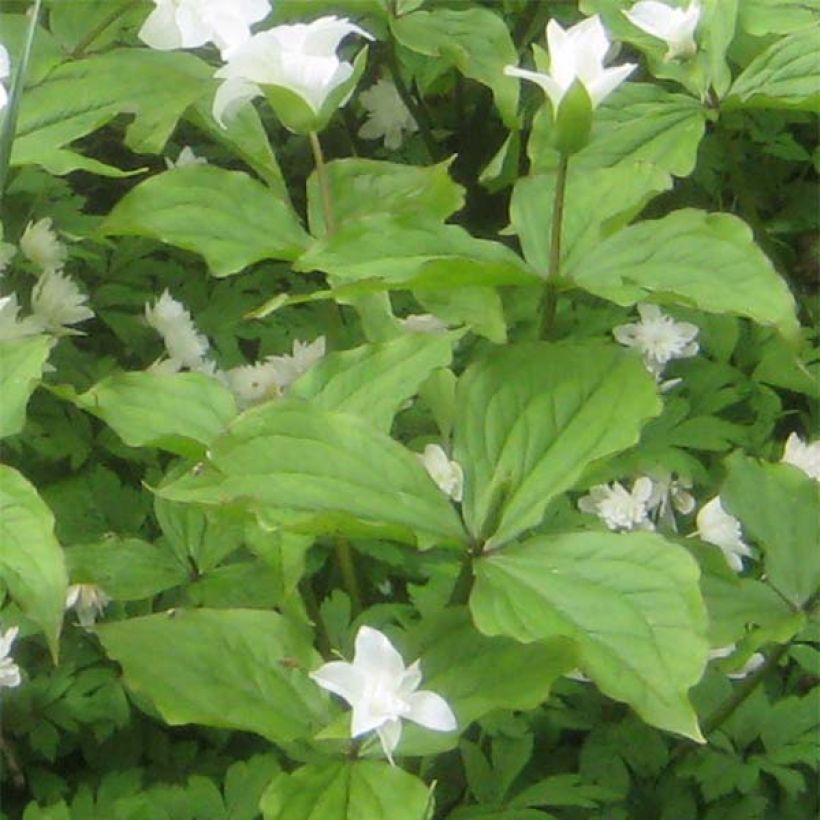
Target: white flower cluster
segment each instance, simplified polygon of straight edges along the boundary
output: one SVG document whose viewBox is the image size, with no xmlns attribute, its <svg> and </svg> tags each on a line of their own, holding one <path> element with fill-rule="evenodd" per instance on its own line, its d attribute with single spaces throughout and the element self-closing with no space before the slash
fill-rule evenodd
<svg viewBox="0 0 820 820">
<path fill-rule="evenodd" d="M 189 311 L 166 290 L 154 304 L 145 304 L 146 322 L 162 336 L 168 357 L 152 366 L 155 372 L 173 373 L 185 369 L 214 377 L 229 387 L 242 407 L 285 393 L 291 384 L 325 355 L 325 336 L 320 336 L 309 344 L 295 339 L 291 355 L 270 356 L 262 361 L 221 371 L 210 357 L 210 344 L 206 336 L 197 329 Z"/>
<path fill-rule="evenodd" d="M 403 138 L 403 132 L 412 133 L 418 130 L 417 123 L 405 105 L 394 84 L 386 79 L 379 79 L 372 87 L 360 93 L 359 100 L 369 116 L 358 132 L 359 136 L 365 139 L 375 140 L 383 137 L 386 149 L 394 150 L 400 148 Z"/>
</svg>

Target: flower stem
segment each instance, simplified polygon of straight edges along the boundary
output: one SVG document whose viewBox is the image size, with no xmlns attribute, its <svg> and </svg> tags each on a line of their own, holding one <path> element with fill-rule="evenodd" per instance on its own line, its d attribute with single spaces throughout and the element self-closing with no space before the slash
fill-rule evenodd
<svg viewBox="0 0 820 820">
<path fill-rule="evenodd" d="M 327 628 L 321 613 L 317 598 L 309 578 L 303 578 L 299 585 L 299 587 L 308 617 L 316 629 L 316 638 L 317 648 L 322 657 L 329 661 L 332 657 L 332 647 Z"/>
<path fill-rule="evenodd" d="M 363 611 L 362 599 L 352 552 L 349 541 L 342 537 L 336 537 L 335 542 L 335 552 L 344 585 L 350 597 L 354 617 Z"/>
<path fill-rule="evenodd" d="M 556 177 L 553 204 L 550 243 L 549 270 L 543 293 L 541 311 L 541 338 L 547 338 L 551 332 L 556 310 L 558 294 L 556 281 L 560 273 L 561 257 L 561 238 L 569 155 L 562 155 L 558 167 Z"/>
<path fill-rule="evenodd" d="M 336 228 L 332 205 L 332 197 L 327 170 L 320 142 L 317 134 L 313 131 L 309 133 L 309 138 L 314 158 L 316 171 L 321 195 L 326 232 L 329 235 L 334 233 Z"/>
</svg>

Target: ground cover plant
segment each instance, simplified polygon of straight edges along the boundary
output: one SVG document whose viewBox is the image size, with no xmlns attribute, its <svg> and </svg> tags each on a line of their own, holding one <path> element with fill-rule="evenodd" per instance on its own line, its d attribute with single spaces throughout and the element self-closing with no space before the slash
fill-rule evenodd
<svg viewBox="0 0 820 820">
<path fill-rule="evenodd" d="M 451 820 L 813 818 L 817 813 L 820 552 L 817 548 L 817 204 L 820 8 L 794 0 L 56 0 L 1 0 L 0 24 L 0 817 L 30 820 Z"/>
</svg>

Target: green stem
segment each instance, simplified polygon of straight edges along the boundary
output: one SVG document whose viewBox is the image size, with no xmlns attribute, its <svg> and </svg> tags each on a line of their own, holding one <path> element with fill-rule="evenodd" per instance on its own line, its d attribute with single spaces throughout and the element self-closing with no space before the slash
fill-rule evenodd
<svg viewBox="0 0 820 820">
<path fill-rule="evenodd" d="M 474 577 L 472 563 L 472 555 L 466 555 L 448 601 L 448 606 L 460 606 L 467 603 L 474 583 Z"/>
<path fill-rule="evenodd" d="M 332 195 L 328 175 L 320 142 L 316 132 L 309 132 L 309 138 L 313 154 L 320 192 L 321 196 L 326 232 L 329 236 L 335 232 L 336 227 L 332 204 Z"/>
<path fill-rule="evenodd" d="M 354 617 L 361 613 L 363 609 L 361 593 L 352 552 L 349 541 L 342 537 L 336 537 L 335 542 L 335 553 L 345 588 L 350 597 Z"/>
<path fill-rule="evenodd" d="M 113 11 L 105 17 L 75 46 L 70 55 L 71 59 L 77 59 L 83 56 L 88 47 L 113 23 L 133 7 L 141 0 L 127 0 L 123 5 Z"/>
<path fill-rule="evenodd" d="M 309 618 L 316 628 L 316 641 L 318 650 L 324 659 L 329 660 L 333 657 L 331 642 L 313 587 L 309 578 L 303 578 L 299 585 L 300 592 Z"/>
<path fill-rule="evenodd" d="M 562 155 L 557 170 L 553 203 L 550 242 L 549 268 L 542 299 L 541 328 L 541 338 L 547 338 L 552 329 L 557 305 L 557 280 L 560 274 L 561 256 L 561 239 L 567 175 L 569 159 L 569 155 Z"/>
<path fill-rule="evenodd" d="M 521 57 L 529 46 L 539 35 L 543 35 L 546 25 L 551 13 L 549 4 L 540 0 L 531 0 L 529 5 L 520 19 L 513 36 L 519 58 Z"/>
</svg>

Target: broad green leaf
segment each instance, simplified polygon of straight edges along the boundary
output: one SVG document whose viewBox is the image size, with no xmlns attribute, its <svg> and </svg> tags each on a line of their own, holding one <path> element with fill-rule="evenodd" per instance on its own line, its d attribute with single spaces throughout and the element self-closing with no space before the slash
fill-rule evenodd
<svg viewBox="0 0 820 820">
<path fill-rule="evenodd" d="M 489 539 L 492 546 L 500 546 L 525 530 L 538 525 L 549 500 L 571 488 L 588 464 L 637 444 L 642 424 L 661 410 L 654 382 L 638 359 L 612 344 L 534 343 L 507 347 L 472 365 L 461 378 L 457 389 L 454 457 L 465 469 L 464 517 L 473 537 Z"/>
<path fill-rule="evenodd" d="M 211 80 L 212 69 L 202 60 L 184 52 L 162 52 L 150 49 L 125 48 L 65 63 L 50 73 L 45 81 L 27 91 L 23 100 L 12 156 L 12 165 L 38 164 L 55 174 L 64 174 L 78 168 L 104 174 L 122 175 L 118 168 L 84 156 L 70 147 L 71 143 L 105 125 L 121 113 L 130 112 L 135 118 L 126 131 L 125 145 L 137 153 L 159 153 L 162 149 L 184 111 L 199 98 Z"/>
<path fill-rule="evenodd" d="M 337 224 L 371 214 L 404 214 L 442 222 L 465 204 L 463 188 L 452 180 L 448 172 L 452 159 L 427 167 L 356 158 L 334 160 L 326 165 L 332 199 L 333 211 Z M 309 226 L 315 236 L 324 236 L 326 229 L 317 176 L 314 171 L 307 183 Z"/>
<path fill-rule="evenodd" d="M 309 240 L 290 205 L 261 184 L 242 172 L 228 171 L 211 165 L 198 165 L 174 169 L 152 177 L 134 188 L 120 200 L 105 220 L 100 230 L 106 234 L 147 236 L 198 253 L 204 257 L 215 276 L 230 276 L 256 262 L 269 258 L 290 260 L 296 258 Z"/>
<path fill-rule="evenodd" d="M 31 337 L 0 342 L 0 421 L 0 438 L 20 433 L 25 423 L 26 409 L 29 398 L 37 385 L 54 342 L 50 336 L 39 335 Z"/>
<path fill-rule="evenodd" d="M 57 66 L 66 58 L 53 34 L 39 24 L 36 29 L 29 63 L 26 74 L 26 86 L 29 87 L 40 83 Z M 20 14 L 0 14 L 0 30 L 3 44 L 9 53 L 12 72 L 19 63 L 19 57 L 26 41 L 30 21 L 28 15 Z M 8 88 L 8 80 L 4 83 Z"/>
<path fill-rule="evenodd" d="M 727 460 L 728 474 L 721 491 L 721 499 L 729 512 L 740 520 L 745 535 L 756 542 L 764 554 L 767 581 L 797 607 L 804 604 L 820 590 L 820 550 L 818 546 L 820 525 L 817 514 L 817 484 L 796 467 L 783 464 L 762 464 L 737 453 Z"/>
<path fill-rule="evenodd" d="M 427 786 L 419 779 L 401 769 L 380 761 L 356 760 L 352 761 L 331 761 L 306 765 L 289 774 L 281 774 L 272 781 L 262 798 L 261 805 L 264 820 L 366 820 L 422 820 L 426 818 L 430 797 Z"/>
<path fill-rule="evenodd" d="M 53 659 L 57 660 L 59 633 L 61 628 L 68 582 L 63 553 L 54 535 L 54 517 L 35 489 L 19 472 L 6 465 L 0 465 L 0 577 L 21 610 L 44 631 Z"/>
<path fill-rule="evenodd" d="M 280 769 L 277 755 L 273 753 L 258 754 L 248 759 L 235 762 L 226 770 L 224 790 L 226 813 L 225 820 L 256 820 L 259 816 L 259 802 L 267 786 Z"/>
<path fill-rule="evenodd" d="M 449 335 L 409 334 L 389 342 L 367 345 L 351 350 L 327 355 L 293 386 L 289 393 L 291 397 L 307 399 L 316 407 L 355 415 L 372 423 L 375 428 L 385 432 L 389 431 L 393 418 L 403 404 L 417 393 L 421 385 L 436 368 L 449 366 L 452 358 L 452 340 Z"/>
<path fill-rule="evenodd" d="M 142 371 L 115 374 L 104 379 L 76 398 L 76 404 L 104 421 L 131 447 L 154 446 L 187 456 L 197 456 L 227 425 L 237 412 L 234 399 L 230 391 L 215 379 L 200 373 L 185 373 L 165 374 Z"/>
<path fill-rule="evenodd" d="M 504 75 L 504 66 L 517 63 L 518 56 L 507 25 L 502 18 L 487 8 L 476 7 L 462 10 L 435 8 L 429 11 L 419 11 L 390 19 L 391 32 L 399 43 L 412 51 L 454 64 L 465 76 L 484 84 L 492 90 L 496 105 L 505 124 L 512 128 L 516 126 L 519 81 Z"/>
<path fill-rule="evenodd" d="M 621 163 L 613 167 L 590 170 L 576 167 L 571 159 L 565 193 L 561 237 L 561 263 L 570 266 L 581 256 L 629 222 L 654 195 L 670 188 L 673 180 L 665 171 L 647 163 Z M 536 176 L 520 178 L 515 185 L 510 206 L 510 217 L 513 228 L 519 237 L 526 261 L 542 276 L 548 276 L 556 175 L 540 174 Z"/>
<path fill-rule="evenodd" d="M 628 227 L 608 238 L 576 261 L 565 273 L 578 287 L 621 305 L 629 305 L 646 300 L 652 294 L 672 297 L 707 312 L 745 316 L 765 325 L 775 325 L 785 336 L 794 337 L 798 330 L 794 301 L 789 288 L 754 242 L 751 231 L 746 224 L 732 215 L 719 213 L 712 214 L 692 209 L 682 209 L 657 220 L 646 221 Z"/>
<path fill-rule="evenodd" d="M 416 455 L 373 427 L 371 422 L 343 413 L 325 411 L 305 403 L 281 401 L 260 405 L 245 412 L 231 424 L 228 432 L 210 444 L 207 469 L 198 469 L 159 489 L 161 496 L 181 501 L 224 504 L 233 501 L 251 502 L 270 519 L 294 520 L 288 512 L 297 511 L 306 522 L 315 516 L 318 531 L 344 531 L 357 520 L 369 525 L 390 527 L 395 538 L 424 546 L 442 542 L 462 542 L 466 539 L 453 507 L 425 471 Z"/>
<path fill-rule="evenodd" d="M 334 276 L 336 285 L 375 279 L 392 288 L 450 289 L 471 286 L 517 285 L 539 284 L 542 280 L 528 269 L 516 254 L 500 243 L 474 238 L 459 226 L 447 225 L 406 215 L 395 217 L 386 214 L 367 216 L 343 225 L 330 237 L 315 243 L 295 262 L 294 269 L 300 271 L 319 270 Z"/>
<path fill-rule="evenodd" d="M 92 583 L 101 587 L 112 599 L 121 601 L 138 600 L 154 596 L 163 591 L 186 583 L 189 579 L 187 570 L 168 550 L 135 538 L 118 539 L 112 538 L 101 541 L 68 547 L 65 551 L 65 558 L 72 583 Z"/>
<path fill-rule="evenodd" d="M 767 37 L 773 34 L 788 34 L 803 28 L 820 24 L 820 7 L 802 0 L 743 0 L 739 8 L 739 25 L 750 34 L 757 37 Z"/>
<path fill-rule="evenodd" d="M 796 109 L 820 112 L 820 27 L 812 26 L 778 40 L 750 63 L 735 81 L 725 102 L 728 107 Z"/>
<path fill-rule="evenodd" d="M 704 0 L 702 19 L 699 23 L 697 38 L 699 50 L 695 60 L 702 61 L 705 68 L 706 80 L 704 89 L 711 87 L 719 98 L 723 98 L 731 85 L 732 73 L 726 58 L 727 51 L 734 39 L 739 7 L 742 3 L 741 0 Z"/>
<path fill-rule="evenodd" d="M 311 736 L 324 718 L 323 697 L 306 672 L 322 663 L 305 628 L 291 623 L 277 613 L 258 610 L 230 610 L 183 609 L 101 625 L 95 629 L 108 655 L 122 666 L 127 686 L 149 698 L 169 725 L 194 724 L 253 732 L 277 744 Z"/>
<path fill-rule="evenodd" d="M 466 286 L 448 290 L 432 289 L 415 289 L 412 294 L 426 310 L 450 325 L 465 325 L 475 333 L 484 337 L 497 344 L 503 344 L 507 338 L 507 328 L 503 304 L 497 288 L 491 287 L 472 287 Z"/>
<path fill-rule="evenodd" d="M 687 177 L 695 167 L 699 144 L 705 129 L 705 111 L 698 101 L 687 95 L 671 93 L 656 85 L 630 82 L 621 86 L 596 109 L 590 143 L 571 160 L 573 170 L 611 167 L 623 163 L 629 165 L 639 162 L 646 162 L 677 177 Z M 558 154 L 550 145 L 550 112 L 545 109 L 535 118 L 528 148 L 533 174 L 554 170 L 558 163 Z"/>
<path fill-rule="evenodd" d="M 687 697 L 687 690 L 701 678 L 707 655 L 705 608 L 698 588 L 699 566 L 687 551 L 653 533 L 629 533 L 588 532 L 534 538 L 488 555 L 475 563 L 476 583 L 469 603 L 478 629 L 489 635 L 506 635 L 527 643 L 565 637 L 577 641 L 581 669 L 594 680 L 602 692 L 633 707 L 641 718 L 652 725 L 702 741 L 697 719 Z"/>
</svg>

